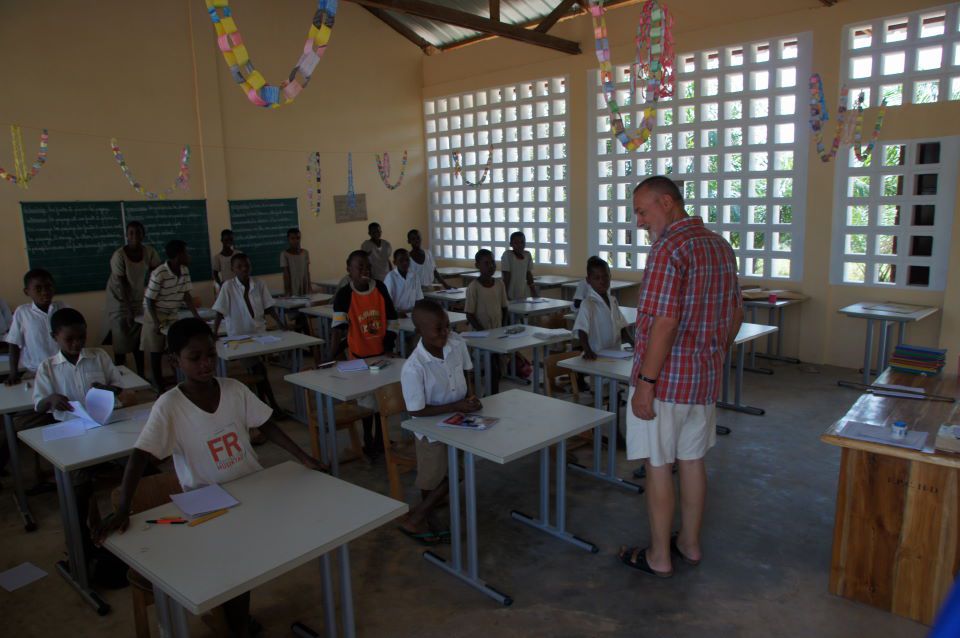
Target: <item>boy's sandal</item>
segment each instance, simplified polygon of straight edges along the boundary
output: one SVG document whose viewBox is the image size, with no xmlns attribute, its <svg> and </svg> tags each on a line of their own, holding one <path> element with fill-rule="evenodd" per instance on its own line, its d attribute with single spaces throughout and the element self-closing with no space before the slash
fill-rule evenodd
<svg viewBox="0 0 960 638">
<path fill-rule="evenodd" d="M 688 565 L 695 567 L 701 563 L 701 559 L 694 560 L 687 557 L 679 548 L 677 544 L 678 535 L 674 534 L 671 538 L 670 545 L 671 552 Z"/>
<path fill-rule="evenodd" d="M 650 566 L 646 558 L 646 554 L 647 548 L 621 546 L 619 557 L 624 564 L 630 567 L 652 576 L 665 579 L 673 576 L 673 571 L 664 572 L 655 570 Z"/>
<path fill-rule="evenodd" d="M 420 533 L 411 531 L 399 525 L 398 528 L 403 534 L 424 546 L 432 546 L 440 544 L 444 541 L 435 533 L 431 531 L 421 532 Z"/>
</svg>

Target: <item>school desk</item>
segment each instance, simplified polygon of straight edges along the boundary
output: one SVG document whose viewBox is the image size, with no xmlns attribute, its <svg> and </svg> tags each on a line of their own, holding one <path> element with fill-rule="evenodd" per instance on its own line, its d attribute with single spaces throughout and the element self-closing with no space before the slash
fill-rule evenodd
<svg viewBox="0 0 960 638">
<path fill-rule="evenodd" d="M 622 313 L 627 322 L 628 328 L 632 329 L 636 322 L 637 314 L 637 308 L 630 306 L 619 306 Z M 574 312 L 567 313 L 563 316 L 569 323 L 572 326 L 580 309 L 575 309 Z"/>
<path fill-rule="evenodd" d="M 319 319 L 319 329 L 316 334 L 325 341 L 329 342 L 331 337 L 331 328 L 334 311 L 332 303 L 327 305 L 314 306 L 301 309 L 300 312 L 307 317 L 308 326 L 310 326 L 309 332 L 313 333 L 312 324 L 313 319 Z"/>
<path fill-rule="evenodd" d="M 534 280 L 535 286 L 542 290 L 561 287 L 565 284 L 578 282 L 582 277 L 577 276 L 559 275 L 535 275 Z"/>
<path fill-rule="evenodd" d="M 462 274 L 461 278 L 465 285 L 468 284 L 474 280 L 479 279 L 480 275 L 479 271 L 474 270 L 474 271 Z M 502 279 L 502 272 L 498 270 L 493 273 L 492 278 L 497 279 Z"/>
<path fill-rule="evenodd" d="M 3 416 L 6 440 L 10 455 L 10 470 L 14 480 L 15 498 L 26 531 L 35 531 L 36 524 L 29 509 L 24 488 L 19 461 L 17 440 L 13 418 L 16 413 L 30 411 L 34 408 L 33 398 L 34 380 L 31 378 L 13 386 L 0 385 L 0 412 Z M 118 386 L 126 390 L 137 391 L 151 388 L 149 383 L 124 366 L 118 366 L 122 376 Z"/>
<path fill-rule="evenodd" d="M 267 333 L 250 336 L 254 338 L 258 337 L 277 338 L 280 340 L 272 343 L 259 343 L 252 340 L 239 342 L 220 339 L 217 343 L 217 353 L 218 357 L 217 370 L 218 376 L 228 377 L 228 362 L 254 357 L 260 357 L 278 353 L 291 353 L 291 368 L 293 372 L 298 372 L 303 366 L 303 349 L 322 346 L 324 341 L 315 337 L 291 331 L 272 331 Z M 302 422 L 306 423 L 306 406 L 301 393 L 294 393 L 294 416 Z"/>
<path fill-rule="evenodd" d="M 534 336 L 538 329 L 532 326 L 516 325 L 489 330 L 486 337 L 463 337 L 472 353 L 476 383 L 476 392 L 480 397 L 492 394 L 492 356 L 513 354 L 526 349 L 533 349 L 533 367 L 532 388 L 535 393 L 542 393 L 540 379 L 541 362 L 547 348 L 551 345 L 571 341 L 572 333 L 556 335 L 545 338 Z M 523 328 L 522 332 L 512 335 L 507 335 L 507 328 Z M 484 381 L 482 390 L 480 384 L 481 377 Z"/>
<path fill-rule="evenodd" d="M 215 311 L 210 308 L 202 307 L 197 309 L 197 313 L 202 320 L 207 321 L 211 321 L 215 319 L 217 315 L 216 311 Z M 188 309 L 182 309 L 177 312 L 177 320 L 192 318 L 193 314 Z M 141 313 L 135 316 L 135 321 L 138 323 L 143 324 L 145 314 Z"/>
<path fill-rule="evenodd" d="M 340 283 L 346 273 L 341 277 L 328 278 L 312 282 L 313 286 L 318 287 L 331 294 L 335 294 L 337 291 Z"/>
<path fill-rule="evenodd" d="M 18 432 L 19 438 L 53 465 L 57 484 L 60 509 L 68 555 L 68 561 L 58 561 L 56 567 L 61 574 L 100 615 L 105 615 L 111 608 L 90 586 L 87 570 L 87 559 L 82 541 L 81 526 L 87 524 L 79 518 L 71 472 L 127 456 L 133 448 L 147 420 L 152 403 L 125 408 L 131 418 L 86 431 L 82 436 L 44 442 L 41 427 Z"/>
<path fill-rule="evenodd" d="M 733 352 L 729 353 L 724 361 L 722 381 L 721 400 L 717 402 L 717 407 L 758 416 L 765 414 L 766 410 L 741 403 L 743 380 L 745 368 L 745 349 L 747 344 L 778 331 L 778 327 L 751 323 L 742 323 L 734 342 Z M 729 382 L 731 362 L 734 368 L 734 402 L 729 402 Z M 717 426 L 717 432 L 721 434 L 730 434 L 730 429 L 724 426 Z"/>
<path fill-rule="evenodd" d="M 839 596 L 875 606 L 929 625 L 949 592 L 960 565 L 960 455 L 940 451 L 931 454 L 841 436 L 849 421 L 888 426 L 895 420 L 906 421 L 910 429 L 928 431 L 927 446 L 935 445 L 937 431 L 942 423 L 960 424 L 960 404 L 862 394 L 844 417 L 827 430 L 820 440 L 842 448 L 838 484 L 829 591 Z M 927 393 L 960 398 L 960 383 L 955 375 L 925 377 L 887 370 L 877 382 L 926 388 Z"/>
<path fill-rule="evenodd" d="M 314 293 L 310 295 L 286 297 L 280 296 L 274 296 L 273 305 L 278 315 L 282 327 L 287 327 L 287 312 L 295 310 L 300 310 L 315 305 L 325 304 L 329 302 L 333 299 L 333 295 L 325 293 Z"/>
<path fill-rule="evenodd" d="M 398 339 L 400 356 L 406 358 L 407 356 L 407 338 L 417 333 L 411 317 L 404 317 L 399 320 L 399 335 Z M 466 323 L 467 319 L 466 314 L 452 311 L 447 311 L 446 310 L 451 328 Z"/>
<path fill-rule="evenodd" d="M 329 465 L 334 476 L 339 476 L 338 448 L 334 406 L 334 401 L 347 402 L 371 394 L 380 388 L 400 381 L 401 370 L 406 359 L 398 358 L 389 358 L 390 365 L 380 371 L 342 372 L 334 365 L 322 369 L 310 370 L 285 376 L 284 380 L 296 386 L 315 393 L 316 398 L 318 426 L 320 433 L 321 460 Z M 367 361 L 385 359 L 385 357 L 370 357 Z M 300 395 L 299 390 L 294 393 Z"/>
<path fill-rule="evenodd" d="M 751 361 L 748 370 L 772 375 L 774 370 L 756 367 L 756 358 L 780 361 L 799 365 L 800 359 L 782 356 L 783 319 L 784 309 L 790 306 L 802 303 L 806 299 L 779 299 L 773 302 L 766 300 L 743 300 L 744 310 L 749 312 L 746 318 L 752 323 L 757 324 L 757 309 L 767 309 L 767 325 L 776 325 L 778 329 L 775 339 L 773 333 L 767 336 L 766 353 L 757 353 L 755 347 L 751 346 Z"/>
<path fill-rule="evenodd" d="M 873 339 L 875 323 L 879 323 L 879 335 L 876 362 L 876 374 L 882 373 L 886 367 L 890 352 L 889 339 L 891 323 L 898 323 L 897 345 L 901 345 L 904 340 L 906 324 L 919 321 L 939 312 L 940 308 L 889 302 L 861 302 L 840 309 L 839 312 L 849 317 L 866 319 L 867 323 L 862 380 L 862 384 L 870 384 L 870 375 L 874 374 L 873 365 Z"/>
<path fill-rule="evenodd" d="M 463 280 L 464 275 L 470 275 L 479 274 L 475 267 L 447 266 L 445 267 L 438 267 L 437 270 L 443 278 L 455 277 L 459 277 Z"/>
<path fill-rule="evenodd" d="M 539 481 L 539 515 L 535 518 L 514 510 L 510 513 L 514 519 L 582 549 L 595 553 L 599 550 L 595 545 L 572 534 L 566 528 L 566 439 L 614 420 L 612 413 L 520 390 L 512 390 L 483 399 L 481 415 L 501 419 L 488 430 L 478 431 L 439 427 L 439 423 L 449 415 L 415 418 L 402 422 L 402 428 L 448 445 L 448 475 L 450 494 L 451 557 L 449 561 L 430 551 L 423 553 L 427 560 L 504 605 L 510 605 L 513 601 L 511 597 L 486 584 L 479 575 L 476 511 L 477 495 L 475 473 L 475 458 L 479 457 L 503 465 L 537 452 L 540 456 Z M 462 555 L 458 451 L 463 452 L 465 511 L 466 561 Z M 549 447 L 556 445 L 555 516 L 552 524 L 550 513 L 550 460 Z"/>
<path fill-rule="evenodd" d="M 530 318 L 569 310 L 572 302 L 565 300 L 546 298 L 542 298 L 537 302 L 531 302 L 524 300 L 517 300 L 509 303 L 508 308 L 508 314 L 511 323 L 528 323 Z"/>
<path fill-rule="evenodd" d="M 466 287 L 462 288 L 455 288 L 447 290 L 437 290 L 424 292 L 424 297 L 437 302 L 445 308 L 449 310 L 450 306 L 456 303 L 464 303 L 466 299 Z"/>
<path fill-rule="evenodd" d="M 226 483 L 222 487 L 240 502 L 225 514 L 194 527 L 182 525 L 149 525 L 144 521 L 181 514 L 172 502 L 132 516 L 128 532 L 109 536 L 104 546 L 152 583 L 161 635 L 178 638 L 189 636 L 187 612 L 198 616 L 227 601 L 275 579 L 312 560 L 319 559 L 326 635 L 332 638 L 338 630 L 331 570 L 331 553 L 338 548 L 340 579 L 340 634 L 349 638 L 356 636 L 348 543 L 408 512 L 408 505 L 289 461 Z M 295 636 L 314 636 L 318 635 L 299 621 L 291 627 Z M 308 600 L 314 592 L 301 590 L 302 599 Z"/>
<path fill-rule="evenodd" d="M 611 280 L 609 292 L 620 302 L 620 291 L 640 286 L 640 282 L 635 281 L 615 280 Z M 561 288 L 563 293 L 564 298 L 573 301 L 576 290 L 579 285 L 580 280 L 564 283 Z"/>
</svg>

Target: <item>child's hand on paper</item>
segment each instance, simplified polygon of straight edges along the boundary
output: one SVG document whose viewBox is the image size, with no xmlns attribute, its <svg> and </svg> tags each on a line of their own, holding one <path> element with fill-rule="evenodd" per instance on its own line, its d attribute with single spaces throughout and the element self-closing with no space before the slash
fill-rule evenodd
<svg viewBox="0 0 960 638">
<path fill-rule="evenodd" d="M 476 412 L 483 408 L 479 399 L 475 395 L 471 395 L 457 403 L 456 411 L 467 413 Z"/>
<path fill-rule="evenodd" d="M 587 347 L 583 351 L 582 358 L 586 360 L 592 361 L 597 359 L 597 354 Z"/>
<path fill-rule="evenodd" d="M 129 515 L 122 512 L 114 512 L 106 517 L 92 532 L 92 538 L 96 546 L 101 546 L 108 536 L 116 531 L 122 534 L 129 528 Z"/>
<path fill-rule="evenodd" d="M 52 394 L 47 398 L 47 402 L 50 407 L 50 409 L 58 411 L 72 412 L 73 408 L 69 402 L 69 398 L 61 394 Z"/>
</svg>

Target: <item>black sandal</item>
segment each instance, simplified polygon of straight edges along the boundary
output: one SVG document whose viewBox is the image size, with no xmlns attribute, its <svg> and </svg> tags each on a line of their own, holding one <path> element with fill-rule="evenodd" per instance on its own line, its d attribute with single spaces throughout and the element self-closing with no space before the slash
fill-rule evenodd
<svg viewBox="0 0 960 638">
<path fill-rule="evenodd" d="M 619 557 L 621 561 L 626 565 L 642 572 L 656 577 L 665 579 L 673 576 L 673 571 L 665 572 L 654 570 L 649 564 L 646 557 L 647 548 L 645 548 L 621 546 Z"/>
<path fill-rule="evenodd" d="M 431 547 L 442 543 L 443 541 L 438 535 L 431 531 L 423 532 L 420 533 L 409 530 L 401 526 L 397 528 L 406 536 L 425 546 Z"/>
<path fill-rule="evenodd" d="M 687 557 L 679 548 L 677 544 L 678 535 L 674 534 L 671 538 L 670 545 L 671 552 L 680 558 L 683 562 L 692 567 L 700 565 L 701 559 L 694 560 Z"/>
</svg>

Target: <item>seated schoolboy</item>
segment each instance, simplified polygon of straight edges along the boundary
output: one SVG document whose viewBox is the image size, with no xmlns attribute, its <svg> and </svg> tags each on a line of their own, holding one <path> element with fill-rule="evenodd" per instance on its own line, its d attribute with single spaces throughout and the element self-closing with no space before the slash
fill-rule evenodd
<svg viewBox="0 0 960 638">
<path fill-rule="evenodd" d="M 189 271 L 190 257 L 186 242 L 179 240 L 170 240 L 165 247 L 167 260 L 151 272 L 144 296 L 144 321 L 141 333 L 141 351 L 150 354 L 150 362 L 154 385 L 158 392 L 162 392 L 164 385 L 162 377 L 162 357 L 166 345 L 163 329 L 175 322 L 182 306 L 186 306 L 193 314 L 195 318 L 199 318 L 192 298 L 192 283 Z"/>
<path fill-rule="evenodd" d="M 345 349 L 348 358 L 364 358 L 380 356 L 390 356 L 393 351 L 398 331 L 398 316 L 390 295 L 383 283 L 371 277 L 369 256 L 365 251 L 357 250 L 350 253 L 346 262 L 351 284 L 339 289 L 334 299 L 330 359 L 338 359 Z M 363 422 L 365 455 L 373 460 L 383 452 L 383 440 L 381 428 L 374 428 L 374 417 L 367 417 Z M 361 399 L 360 404 L 373 408 L 372 397 Z"/>
<path fill-rule="evenodd" d="M 622 343 L 628 343 L 632 341 L 628 328 L 628 323 L 621 312 L 615 298 L 609 294 L 611 276 L 607 262 L 593 255 L 587 262 L 587 279 L 589 289 L 586 296 L 580 306 L 573 328 L 583 350 L 583 358 L 589 360 L 596 359 L 598 351 L 606 349 L 619 349 Z"/>
<path fill-rule="evenodd" d="M 452 412 L 476 412 L 483 407 L 473 392 L 472 363 L 464 338 L 451 331 L 447 314 L 440 305 L 430 300 L 417 302 L 413 312 L 413 321 L 422 339 L 404 365 L 401 374 L 402 390 L 407 410 L 412 417 L 432 417 Z M 450 534 L 431 526 L 430 515 L 450 491 L 446 478 L 448 466 L 447 446 L 418 434 L 416 444 L 417 472 L 416 485 L 421 491 L 421 502 L 400 520 L 400 531 L 423 544 L 437 544 Z"/>
<path fill-rule="evenodd" d="M 326 467 L 305 452 L 269 419 L 273 411 L 238 380 L 215 377 L 217 359 L 216 344 L 209 326 L 201 319 L 189 318 L 174 322 L 167 334 L 168 350 L 174 364 L 183 373 L 184 381 L 158 398 L 128 460 L 120 490 L 121 494 L 117 511 L 105 518 L 93 535 L 99 543 L 114 531 L 124 532 L 129 524 L 129 510 L 140 478 L 148 462 L 172 457 L 177 476 L 184 491 L 237 479 L 262 469 L 249 440 L 248 429 L 257 428 L 270 440 L 288 452 L 307 468 L 324 471 Z M 223 604 L 232 636 L 248 636 L 250 595 L 246 593 Z"/>
<path fill-rule="evenodd" d="M 475 254 L 475 266 L 481 275 L 468 285 L 465 295 L 465 311 L 467 318 L 473 329 L 478 331 L 499 328 L 507 323 L 507 313 L 508 301 L 504 281 L 493 277 L 496 270 L 496 264 L 492 251 L 483 248 Z M 491 370 L 491 390 L 495 394 L 499 391 L 500 361 L 499 356 L 492 356 L 491 361 L 493 370 Z"/>
<path fill-rule="evenodd" d="M 393 258 L 396 268 L 388 272 L 384 280 L 384 284 L 400 317 L 405 317 L 411 313 L 416 303 L 423 298 L 423 293 L 419 278 L 414 273 L 410 272 L 410 259 L 408 250 L 401 248 L 394 251 Z"/>
<path fill-rule="evenodd" d="M 259 334 L 266 331 L 265 315 L 271 316 L 278 326 L 283 327 L 274 308 L 274 300 L 267 287 L 263 282 L 251 277 L 251 262 L 247 254 L 235 252 L 230 260 L 230 270 L 234 275 L 224 282 L 212 308 L 217 314 L 214 324 L 214 334 L 218 336 L 221 323 L 225 320 L 227 336 Z M 254 357 L 248 364 L 250 371 L 262 379 L 257 383 L 258 395 L 264 400 L 279 414 L 280 409 L 273 393 L 268 377 L 266 368 L 259 358 Z"/>
<path fill-rule="evenodd" d="M 13 315 L 10 327 L 4 339 L 10 345 L 10 373 L 6 381 L 6 385 L 14 385 L 20 382 L 22 374 L 21 367 L 32 373 L 36 371 L 41 363 L 58 352 L 58 345 L 51 335 L 50 319 L 54 313 L 65 306 L 62 302 L 54 301 L 55 287 L 52 275 L 47 270 L 36 268 L 27 272 L 24 277 L 24 292 L 33 302 L 19 306 Z"/>
</svg>

